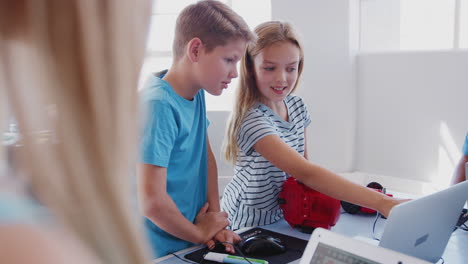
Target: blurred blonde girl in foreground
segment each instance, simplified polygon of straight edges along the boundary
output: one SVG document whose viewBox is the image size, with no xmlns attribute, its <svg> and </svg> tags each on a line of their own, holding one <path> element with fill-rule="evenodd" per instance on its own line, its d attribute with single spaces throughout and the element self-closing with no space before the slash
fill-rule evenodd
<svg viewBox="0 0 468 264">
<path fill-rule="evenodd" d="M 96 1 L 27 0 L 5 0 L 0 2 L 0 109 L 0 123 L 4 132 L 5 108 L 7 101 L 18 122 L 22 137 L 18 160 L 15 164 L 24 173 L 29 191 L 27 195 L 9 194 L 0 180 L 0 254 L 2 263 L 143 263 L 147 260 L 140 234 L 129 208 L 130 191 L 127 177 L 134 153 L 136 121 L 137 81 L 144 51 L 145 36 L 151 8 L 148 0 L 125 1 L 103 0 Z M 49 128 L 53 133 L 55 142 L 38 140 L 34 132 L 46 124 L 51 124 L 52 118 L 54 126 Z M 54 118 L 44 112 L 52 106 L 58 115 Z M 5 151 L 3 147 L 0 159 L 4 165 Z M 0 179 L 11 178 L 18 175 L 1 175 Z"/>
</svg>

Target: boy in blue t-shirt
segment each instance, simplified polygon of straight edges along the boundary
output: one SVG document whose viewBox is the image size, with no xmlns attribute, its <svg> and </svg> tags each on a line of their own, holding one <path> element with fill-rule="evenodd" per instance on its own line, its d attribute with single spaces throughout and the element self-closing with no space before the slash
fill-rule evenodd
<svg viewBox="0 0 468 264">
<path fill-rule="evenodd" d="M 462 156 L 456 167 L 452 180 L 452 184 L 455 184 L 466 180 L 466 164 L 468 161 L 468 132 L 466 135 L 464 144 L 462 152 Z"/>
<path fill-rule="evenodd" d="M 232 79 L 238 76 L 236 65 L 244 53 L 247 43 L 254 38 L 244 20 L 223 3 L 216 1 L 201 1 L 185 8 L 177 18 L 175 38 L 173 45 L 173 64 L 169 70 L 151 77 L 142 93 L 142 102 L 145 118 L 140 145 L 140 162 L 138 166 L 138 193 L 140 206 L 145 218 L 145 227 L 154 253 L 157 258 L 202 242 L 212 248 L 216 240 L 222 242 L 238 242 L 239 236 L 224 228 L 229 224 L 226 212 L 220 212 L 216 162 L 207 137 L 207 123 L 204 92 L 219 96 Z M 227 252 L 235 252 L 231 243 L 225 243 Z"/>
</svg>

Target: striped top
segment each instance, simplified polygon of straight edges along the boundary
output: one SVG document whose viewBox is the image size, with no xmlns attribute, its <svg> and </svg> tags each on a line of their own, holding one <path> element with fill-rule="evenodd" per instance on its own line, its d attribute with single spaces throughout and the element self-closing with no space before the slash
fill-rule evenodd
<svg viewBox="0 0 468 264">
<path fill-rule="evenodd" d="M 278 203 L 278 197 L 284 182 L 288 177 L 286 173 L 277 168 L 253 149 L 254 144 L 267 135 L 277 135 L 286 143 L 298 152 L 303 155 L 305 150 L 304 141 L 304 130 L 310 123 L 310 116 L 305 105 L 300 97 L 290 95 L 284 99 L 288 112 L 288 122 L 279 117 L 274 111 L 264 104 L 259 103 L 248 112 L 240 128 L 238 136 L 239 154 L 237 159 L 233 178 L 225 188 L 221 205 L 223 210 L 229 214 L 230 228 L 234 230 L 245 227 L 265 225 L 273 223 L 281 219 L 283 215 Z"/>
</svg>

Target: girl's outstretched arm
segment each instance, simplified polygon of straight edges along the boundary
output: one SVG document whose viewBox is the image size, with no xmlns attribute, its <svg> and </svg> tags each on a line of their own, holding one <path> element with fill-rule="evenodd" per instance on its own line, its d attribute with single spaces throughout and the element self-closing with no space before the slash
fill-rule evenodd
<svg viewBox="0 0 468 264">
<path fill-rule="evenodd" d="M 312 163 L 307 160 L 295 150 L 286 144 L 281 138 L 276 135 L 268 135 L 257 141 L 254 146 L 254 149 L 278 168 L 291 175 L 308 186 L 316 190 L 339 200 L 343 200 L 352 203 L 377 210 L 385 216 L 388 216 L 392 207 L 404 201 L 392 198 L 363 186 L 354 183 L 332 172 Z"/>
</svg>

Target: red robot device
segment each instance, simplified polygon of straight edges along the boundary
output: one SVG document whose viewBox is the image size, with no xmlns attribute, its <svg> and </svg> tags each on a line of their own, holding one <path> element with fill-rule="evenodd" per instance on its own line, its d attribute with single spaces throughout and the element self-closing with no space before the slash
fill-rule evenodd
<svg viewBox="0 0 468 264">
<path fill-rule="evenodd" d="M 336 224 L 340 216 L 340 201 L 312 189 L 297 180 L 293 177 L 290 177 L 284 182 L 282 190 L 279 195 L 279 200 L 280 206 L 283 211 L 285 220 L 286 220 L 292 228 L 299 228 L 304 232 L 311 233 L 315 228 L 319 227 L 329 229 Z"/>
</svg>

